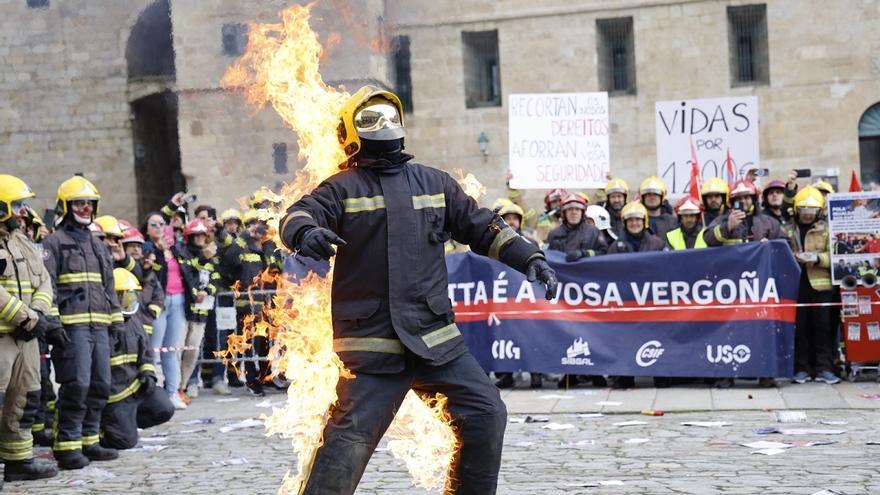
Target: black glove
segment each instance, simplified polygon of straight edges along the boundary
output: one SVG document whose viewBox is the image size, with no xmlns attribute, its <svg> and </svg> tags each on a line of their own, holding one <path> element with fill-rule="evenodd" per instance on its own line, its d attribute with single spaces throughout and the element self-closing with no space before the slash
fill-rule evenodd
<svg viewBox="0 0 880 495">
<path fill-rule="evenodd" d="M 526 273 L 527 280 L 531 282 L 539 281 L 546 289 L 545 299 L 551 300 L 555 297 L 558 284 L 555 271 L 548 265 L 545 259 L 541 258 L 536 258 L 529 262 Z"/>
<path fill-rule="evenodd" d="M 585 253 L 581 250 L 574 250 L 570 251 L 567 251 L 565 255 L 565 262 L 571 262 L 576 261 L 584 257 L 585 257 Z"/>
<path fill-rule="evenodd" d="M 48 319 L 51 325 L 47 331 L 46 331 L 44 339 L 46 343 L 58 348 L 61 349 L 65 347 L 70 343 L 70 339 L 66 331 L 61 323 L 57 318 L 52 317 Z"/>
<path fill-rule="evenodd" d="M 146 396 L 152 394 L 156 386 L 157 380 L 155 376 L 148 374 L 142 374 L 139 379 L 140 385 L 139 395 Z"/>
<path fill-rule="evenodd" d="M 319 227 L 313 227 L 305 232 L 300 238 L 299 247 L 300 253 L 315 260 L 329 260 L 336 252 L 332 245 L 344 246 L 347 243 L 333 232 L 327 229 Z"/>
<path fill-rule="evenodd" d="M 30 331 L 26 330 L 26 326 L 30 320 L 27 320 L 17 327 L 12 334 L 15 340 L 22 341 L 29 341 L 35 338 L 43 338 L 52 325 L 46 316 L 40 314 L 36 324 Z"/>
</svg>

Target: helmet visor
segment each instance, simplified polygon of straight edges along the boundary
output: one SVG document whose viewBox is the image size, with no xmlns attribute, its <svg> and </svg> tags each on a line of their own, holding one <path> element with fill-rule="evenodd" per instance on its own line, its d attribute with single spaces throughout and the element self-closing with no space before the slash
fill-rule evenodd
<svg viewBox="0 0 880 495">
<path fill-rule="evenodd" d="M 122 313 L 126 316 L 130 316 L 136 313 L 139 307 L 138 294 L 136 290 L 130 290 L 126 291 L 118 291 L 117 293 Z"/>
<path fill-rule="evenodd" d="M 403 138 L 403 125 L 402 120 L 397 108 L 393 105 L 389 103 L 373 103 L 358 110 L 354 117 L 354 125 L 359 136 L 366 139 L 381 140 L 391 140 Z"/>
</svg>

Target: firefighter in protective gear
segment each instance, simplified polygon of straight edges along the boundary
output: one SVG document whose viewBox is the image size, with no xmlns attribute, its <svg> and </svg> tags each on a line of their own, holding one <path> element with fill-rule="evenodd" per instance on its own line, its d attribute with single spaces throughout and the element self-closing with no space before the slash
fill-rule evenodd
<svg viewBox="0 0 880 495">
<path fill-rule="evenodd" d="M 728 207 L 730 190 L 728 182 L 718 177 L 712 177 L 704 182 L 701 186 L 700 191 L 703 209 L 703 225 L 710 225 L 717 217 L 725 213 Z"/>
<path fill-rule="evenodd" d="M 620 215 L 622 208 L 625 206 L 628 199 L 629 187 L 625 180 L 618 178 L 610 178 L 605 186 L 604 193 L 606 198 L 604 202 L 598 205 L 604 207 L 610 216 L 611 224 L 613 232 L 617 235 L 622 231 L 623 227 Z"/>
<path fill-rule="evenodd" d="M 112 259 L 106 247 L 90 233 L 89 228 L 98 210 L 100 195 L 93 184 L 80 176 L 73 176 L 58 187 L 56 210 L 60 219 L 59 228 L 43 241 L 43 259 L 56 291 L 54 314 L 59 315 L 70 342 L 63 346 L 53 345 L 52 358 L 56 373 L 56 380 L 60 385 L 56 406 L 57 428 L 53 451 L 60 467 L 66 469 L 80 469 L 89 464 L 90 460 L 109 460 L 118 457 L 117 450 L 104 448 L 99 445 L 100 415 L 108 397 L 110 388 L 109 341 L 108 331 L 121 331 L 123 320 L 114 288 Z"/>
<path fill-rule="evenodd" d="M 714 246 L 736 244 L 747 242 L 778 239 L 785 237 L 780 225 L 777 220 L 760 212 L 757 202 L 759 195 L 756 186 L 749 181 L 739 180 L 730 193 L 731 209 L 717 218 L 704 230 L 704 238 L 708 246 Z"/>
<path fill-rule="evenodd" d="M 833 185 L 827 181 L 820 179 L 812 186 L 816 189 L 826 198 L 828 194 L 836 193 L 835 192 Z M 797 197 L 795 197 L 796 202 Z"/>
<path fill-rule="evenodd" d="M 101 418 L 101 445 L 112 449 L 129 449 L 134 447 L 138 440 L 138 428 L 145 429 L 168 421 L 175 411 L 166 392 L 157 387 L 152 351 L 141 323 L 142 314 L 139 310 L 141 285 L 136 276 L 123 268 L 116 268 L 113 273 L 115 287 L 125 321 L 124 330 L 111 335 L 111 354 L 110 361 L 112 377 L 110 394 Z"/>
<path fill-rule="evenodd" d="M 589 223 L 597 228 L 602 232 L 606 245 L 610 245 L 617 240 L 618 236 L 617 231 L 612 227 L 611 216 L 607 210 L 601 206 L 597 205 L 589 205 L 586 210 L 586 222 Z"/>
<path fill-rule="evenodd" d="M 413 157 L 403 152 L 403 110 L 397 96 L 369 85 L 356 92 L 340 112 L 340 141 L 348 158 L 345 171 L 332 176 L 292 206 L 278 228 L 285 246 L 313 259 L 336 257 L 332 288 L 334 349 L 356 378 L 339 380 L 338 400 L 324 433 L 324 443 L 317 453 L 303 492 L 307 494 L 353 494 L 364 468 L 408 390 L 431 394 L 442 390 L 448 397 L 449 409 L 461 443 L 451 489 L 459 494 L 490 494 L 496 491 L 506 413 L 498 391 L 468 351 L 457 326 L 448 293 L 443 243 L 450 238 L 470 246 L 473 252 L 500 260 L 526 274 L 529 281 L 541 281 L 552 299 L 558 283 L 542 252 L 506 225 L 498 215 L 477 205 L 448 173 L 411 162 Z"/>
<path fill-rule="evenodd" d="M 279 257 L 277 245 L 268 237 L 268 226 L 261 216 L 265 217 L 268 211 L 263 214 L 255 210 L 250 210 L 244 214 L 245 229 L 226 252 L 221 263 L 229 271 L 232 278 L 237 283 L 241 293 L 235 302 L 238 319 L 238 328 L 242 329 L 247 320 L 251 326 L 268 318 L 266 311 L 272 302 L 271 294 L 251 291 L 270 291 L 276 288 L 274 278 L 281 273 L 283 260 Z M 247 388 L 255 396 L 264 397 L 262 383 L 269 375 L 269 364 L 266 359 L 257 363 L 248 360 L 244 364 Z M 269 350 L 269 342 L 266 336 L 254 336 L 252 348 L 248 357 L 256 356 L 266 358 Z"/>
<path fill-rule="evenodd" d="M 643 181 L 639 188 L 640 200 L 647 210 L 650 229 L 653 234 L 663 239 L 667 232 L 677 227 L 678 223 L 670 208 L 666 198 L 667 191 L 666 186 L 663 180 L 655 176 L 651 176 Z"/>
<path fill-rule="evenodd" d="M 121 241 L 124 237 L 123 227 L 117 218 L 110 215 L 103 215 L 95 219 L 94 224 L 98 226 L 104 235 L 102 241 L 109 251 L 114 263 L 114 267 L 123 268 L 134 273 L 139 277 L 141 271 L 136 261 L 126 253 Z"/>
<path fill-rule="evenodd" d="M 139 294 L 139 313 L 143 329 L 148 336 L 152 335 L 152 325 L 155 319 L 159 317 L 164 309 L 164 292 L 156 272 L 153 268 L 155 263 L 155 253 L 144 253 L 143 248 L 145 240 L 142 234 L 133 226 L 125 230 L 121 243 L 127 256 L 134 260 L 137 266 L 138 270 L 130 270 L 137 278 L 141 286 Z"/>
<path fill-rule="evenodd" d="M 565 261 L 570 262 L 576 261 L 582 258 L 605 254 L 607 250 L 607 245 L 603 236 L 599 229 L 584 220 L 587 204 L 583 198 L 575 194 L 569 194 L 562 202 L 563 224 L 551 231 L 547 239 L 548 248 L 565 253 Z"/>
<path fill-rule="evenodd" d="M 22 217 L 27 214 L 25 201 L 35 195 L 28 186 L 15 176 L 0 174 L 0 459 L 5 463 L 4 480 L 9 481 L 40 479 L 55 476 L 58 470 L 53 466 L 34 462 L 32 428 L 40 398 L 40 352 L 37 338 L 51 332 L 57 337 L 59 325 L 48 316 L 53 298 L 51 279 L 43 266 L 40 254 L 19 228 Z"/>
<path fill-rule="evenodd" d="M 812 379 L 831 384 L 837 383 L 841 380 L 834 374 L 834 355 L 836 348 L 836 322 L 832 318 L 833 314 L 829 305 L 833 300 L 833 290 L 829 246 L 829 233 L 827 225 L 820 217 L 820 212 L 825 206 L 825 197 L 817 187 L 808 186 L 798 191 L 794 199 L 796 230 L 791 239 L 796 260 L 802 267 L 797 303 L 806 305 L 797 307 L 795 342 L 795 383 L 804 383 Z"/>
<path fill-rule="evenodd" d="M 544 199 L 545 209 L 544 213 L 537 218 L 535 229 L 535 235 L 540 239 L 545 239 L 550 232 L 561 224 L 562 219 L 561 210 L 561 205 L 562 201 L 569 193 L 563 189 L 556 188 L 547 192 Z"/>
<path fill-rule="evenodd" d="M 704 230 L 700 222 L 700 214 L 702 211 L 702 206 L 691 197 L 685 196 L 675 208 L 681 226 L 666 233 L 666 242 L 672 250 L 681 250 L 707 247 L 703 235 Z"/>
<path fill-rule="evenodd" d="M 181 353 L 181 379 L 178 394 L 184 402 L 188 402 L 190 398 L 186 396 L 184 390 L 196 366 L 204 334 L 209 311 L 204 303 L 206 299 L 215 295 L 220 276 L 212 261 L 213 253 L 206 253 L 205 249 L 208 245 L 208 227 L 197 217 L 186 224 L 183 233 L 186 242 L 185 247 L 176 251 L 185 285 L 185 310 L 187 322 L 187 328 L 183 345 L 188 348 Z"/>
<path fill-rule="evenodd" d="M 785 205 L 785 199 L 786 183 L 775 179 L 766 185 L 762 192 L 762 201 L 763 213 L 775 219 L 782 224 L 790 220 L 791 215 Z"/>
</svg>

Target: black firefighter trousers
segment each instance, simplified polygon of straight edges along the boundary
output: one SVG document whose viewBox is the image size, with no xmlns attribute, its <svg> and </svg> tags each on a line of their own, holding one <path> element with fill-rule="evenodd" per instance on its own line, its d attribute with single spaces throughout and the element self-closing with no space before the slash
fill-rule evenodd
<svg viewBox="0 0 880 495">
<path fill-rule="evenodd" d="M 82 447 L 98 444 L 101 413 L 108 398 L 111 382 L 109 336 L 107 327 L 100 327 L 93 328 L 79 326 L 75 327 L 65 327 L 70 341 L 64 348 L 54 347 L 51 352 L 56 374 L 56 380 L 60 385 L 56 407 L 57 429 L 55 442 L 53 448 L 54 452 L 79 451 Z"/>
<path fill-rule="evenodd" d="M 439 366 L 431 366 L 409 355 L 405 371 L 394 374 L 379 374 L 357 373 L 354 379 L 341 379 L 337 388 L 339 399 L 324 433 L 324 445 L 317 451 L 304 494 L 312 495 L 336 495 L 353 494 L 371 456 L 410 388 L 420 394 L 442 393 L 448 397 L 448 405 L 461 445 L 454 474 L 454 493 L 464 495 L 486 495 L 495 493 L 500 466 L 504 431 L 507 419 L 506 408 L 497 389 L 471 355 L 466 353 L 446 364 Z"/>
<path fill-rule="evenodd" d="M 148 395 L 140 392 L 115 403 L 108 403 L 102 412 L 100 445 L 107 448 L 124 449 L 134 448 L 139 440 L 138 428 L 145 429 L 162 424 L 170 420 L 174 413 L 174 408 L 165 389 L 157 386 Z"/>
<path fill-rule="evenodd" d="M 806 307 L 797 307 L 795 338 L 795 373 L 803 371 L 813 375 L 823 371 L 834 371 L 834 355 L 837 349 L 837 325 L 839 320 L 834 320 L 834 312 L 831 307 L 824 306 Z M 799 288 L 798 303 L 831 303 L 833 299 L 833 290 L 816 291 L 803 276 Z"/>
</svg>

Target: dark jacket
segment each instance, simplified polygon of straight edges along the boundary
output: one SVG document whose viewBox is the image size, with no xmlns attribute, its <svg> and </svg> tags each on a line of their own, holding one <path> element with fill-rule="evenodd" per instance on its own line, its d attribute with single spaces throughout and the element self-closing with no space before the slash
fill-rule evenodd
<svg viewBox="0 0 880 495">
<path fill-rule="evenodd" d="M 133 316 L 126 319 L 122 327 L 122 331 L 110 333 L 110 340 L 111 388 L 107 403 L 111 404 L 121 401 L 137 392 L 141 386 L 139 380 L 142 375 L 155 376 L 155 369 L 153 363 L 153 353 L 147 336 L 143 329 L 143 320 L 138 312 Z"/>
<path fill-rule="evenodd" d="M 142 289 L 139 295 L 139 300 L 140 306 L 138 312 L 143 324 L 143 328 L 147 335 L 152 335 L 153 327 L 153 322 L 161 313 L 164 309 L 164 290 L 159 282 L 157 275 L 151 270 L 149 271 L 143 270 L 142 275 L 139 279 Z"/>
<path fill-rule="evenodd" d="M 778 221 L 771 217 L 760 213 L 748 214 L 744 220 L 734 232 L 730 232 L 727 225 L 729 212 L 715 219 L 704 231 L 704 238 L 708 246 L 715 246 L 736 244 L 747 242 L 778 239 L 786 237 Z"/>
<path fill-rule="evenodd" d="M 121 325 L 123 320 L 116 294 L 113 273 L 113 261 L 107 248 L 90 233 L 88 229 L 65 221 L 62 226 L 43 240 L 43 255 L 44 263 L 52 279 L 56 296 L 52 313 L 59 316 L 63 324 L 69 328 L 106 328 L 111 325 Z"/>
<path fill-rule="evenodd" d="M 666 244 L 661 238 L 646 230 L 639 236 L 635 238 L 627 231 L 622 234 L 615 243 L 610 246 L 608 250 L 608 254 L 615 254 L 637 252 L 662 251 L 667 249 Z M 633 249 L 633 244 L 637 244 L 639 249 Z"/>
<path fill-rule="evenodd" d="M 649 216 L 649 219 L 651 230 L 654 234 L 662 239 L 665 238 L 666 233 L 678 227 L 679 225 L 677 218 L 671 213 L 665 211 L 656 217 Z"/>
<path fill-rule="evenodd" d="M 276 285 L 271 277 L 260 277 L 265 272 L 281 272 L 283 261 L 277 252 L 277 245 L 271 241 L 260 242 L 245 232 L 236 238 L 234 243 L 225 250 L 223 259 L 219 262 L 226 273 L 225 277 L 237 284 L 238 290 L 243 294 L 252 290 L 275 290 Z M 265 294 L 258 296 L 249 297 L 245 295 L 236 300 L 236 307 L 259 306 L 270 300 L 271 296 Z"/>
<path fill-rule="evenodd" d="M 726 206 L 722 206 L 718 211 L 706 210 L 702 213 L 703 225 L 709 225 L 716 219 L 721 216 L 725 214 L 728 210 Z"/>
<path fill-rule="evenodd" d="M 551 231 L 547 239 L 548 245 L 548 249 L 565 252 L 568 258 L 578 259 L 584 257 L 605 254 L 607 250 L 607 245 L 603 236 L 599 229 L 594 226 L 582 221 L 578 225 L 572 226 L 565 222 Z"/>
<path fill-rule="evenodd" d="M 302 234 L 312 227 L 320 226 L 332 230 L 348 243 L 337 248 L 332 287 L 332 312 L 334 332 L 334 349 L 349 368 L 355 371 L 379 373 L 403 372 L 407 349 L 431 365 L 442 365 L 467 352 L 466 344 L 454 322 L 454 313 L 448 296 L 444 244 L 449 238 L 470 246 L 475 253 L 501 260 L 519 271 L 524 271 L 532 259 L 543 256 L 540 250 L 520 236 L 492 211 L 478 206 L 446 172 L 415 163 L 406 163 L 412 156 L 405 155 L 394 164 L 386 160 L 364 161 L 329 178 L 291 207 L 278 227 L 288 248 L 296 248 Z"/>
</svg>

